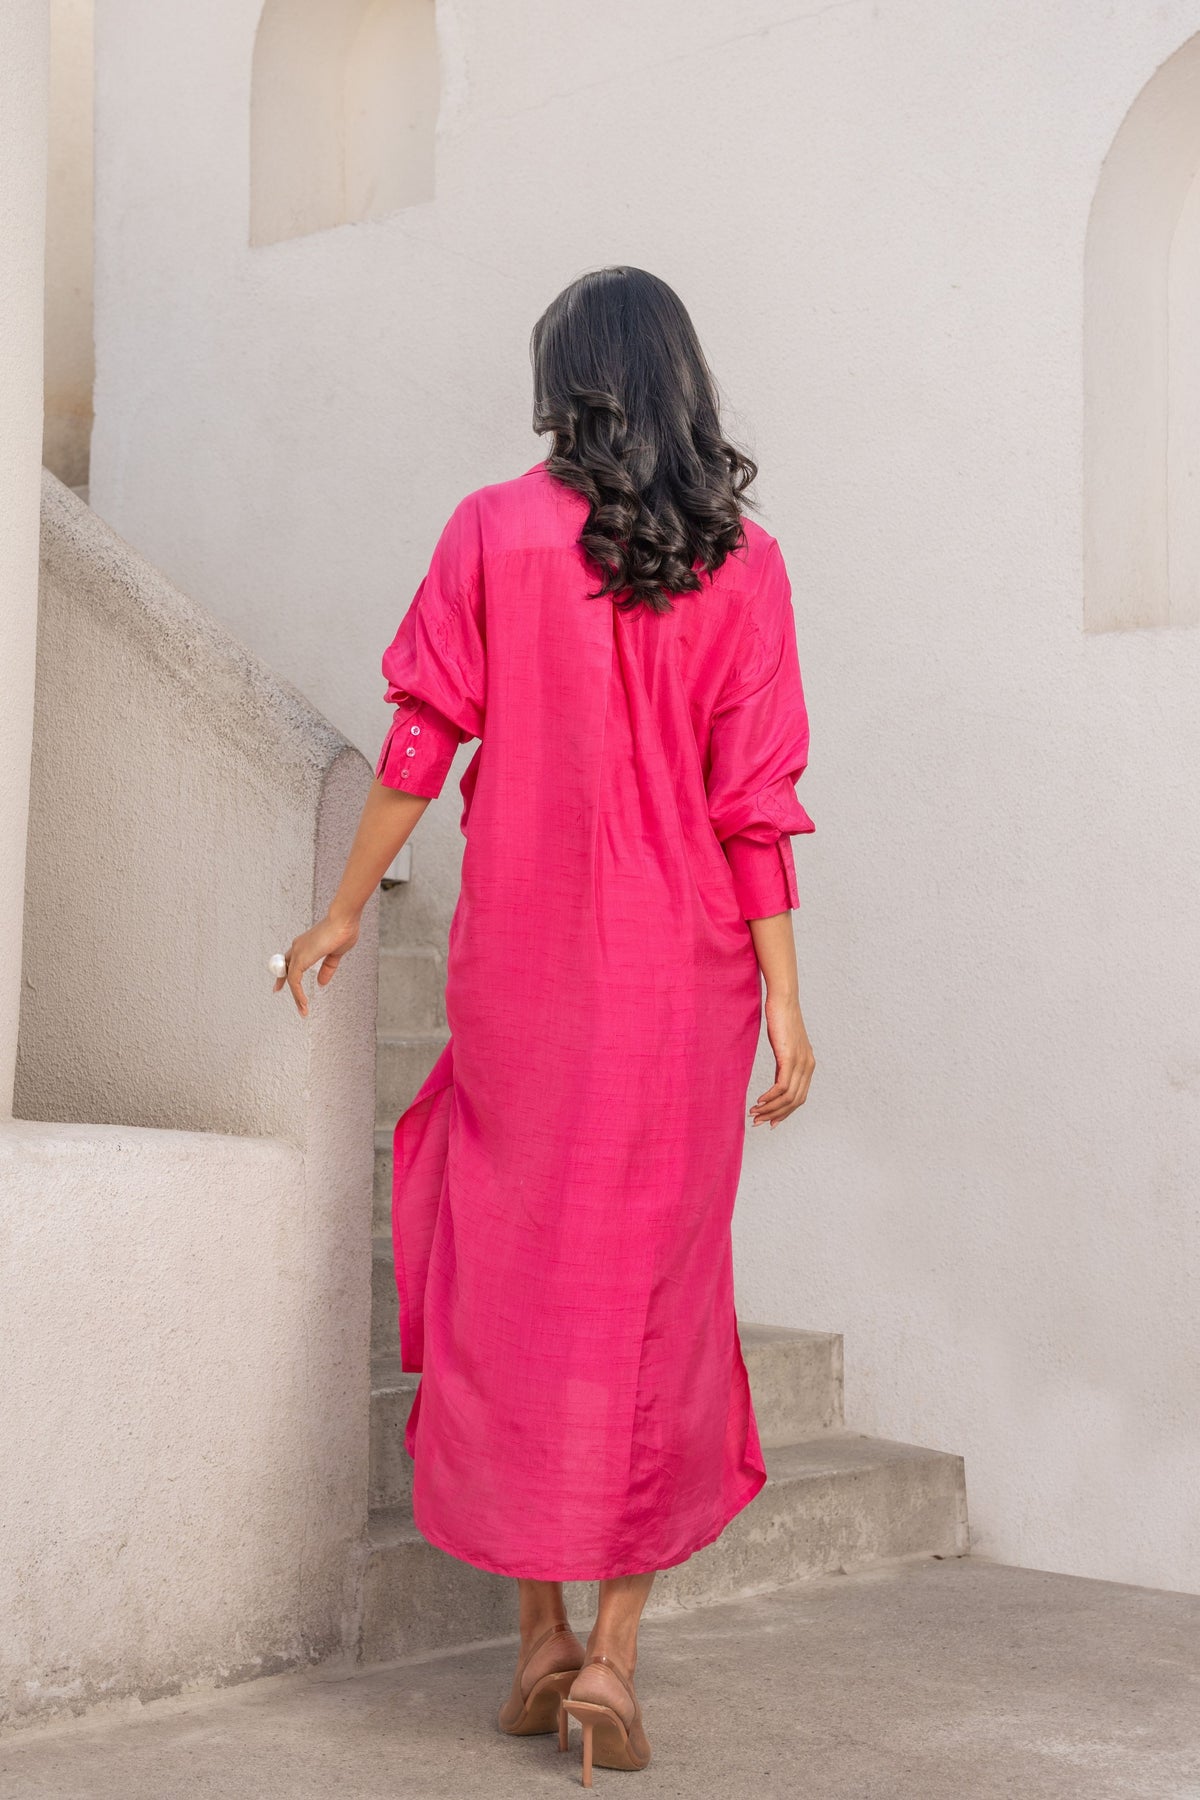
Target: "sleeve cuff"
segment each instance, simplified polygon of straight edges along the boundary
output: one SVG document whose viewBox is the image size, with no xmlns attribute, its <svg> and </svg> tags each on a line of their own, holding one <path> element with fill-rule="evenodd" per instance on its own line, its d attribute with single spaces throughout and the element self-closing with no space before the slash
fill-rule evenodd
<svg viewBox="0 0 1200 1800">
<path fill-rule="evenodd" d="M 375 774 L 383 785 L 424 798 L 437 798 L 441 791 L 462 738 L 459 728 L 425 702 L 407 695 L 397 706 L 393 720 L 378 757 Z"/>
<path fill-rule="evenodd" d="M 723 847 L 732 872 L 738 903 L 744 917 L 748 919 L 769 917 L 797 908 L 799 901 L 793 848 L 790 836 L 782 835 L 767 844 L 736 834 L 724 840 Z"/>
</svg>

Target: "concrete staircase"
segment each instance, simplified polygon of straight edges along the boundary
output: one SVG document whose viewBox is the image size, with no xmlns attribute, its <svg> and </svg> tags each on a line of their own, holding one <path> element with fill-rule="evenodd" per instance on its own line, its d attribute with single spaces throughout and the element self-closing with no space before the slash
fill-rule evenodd
<svg viewBox="0 0 1200 1800">
<path fill-rule="evenodd" d="M 958 1456 L 846 1431 L 843 1413 L 842 1341 L 838 1334 L 744 1324 L 739 1327 L 768 1469 L 768 1484 L 713 1545 L 657 1578 L 650 1611 L 692 1607 L 771 1589 L 804 1577 L 917 1554 L 956 1557 L 968 1548 L 963 1463 Z M 412 1464 L 403 1447 L 404 1426 L 418 1378 L 400 1370 L 390 1226 L 392 1128 L 446 1042 L 443 1002 L 444 961 L 437 948 L 412 942 L 413 894 L 401 886 L 382 896 L 375 1178 L 369 1541 L 361 1591 L 359 1660 L 377 1662 L 507 1635 L 515 1629 L 513 1583 L 466 1566 L 424 1542 L 411 1520 Z M 589 1584 L 571 1584 L 566 1593 L 572 1616 L 584 1620 L 592 1610 Z"/>
</svg>

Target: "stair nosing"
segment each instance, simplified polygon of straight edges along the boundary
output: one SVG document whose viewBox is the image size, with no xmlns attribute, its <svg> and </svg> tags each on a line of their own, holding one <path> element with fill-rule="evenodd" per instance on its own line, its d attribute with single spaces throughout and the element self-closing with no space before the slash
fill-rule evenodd
<svg viewBox="0 0 1200 1800">
<path fill-rule="evenodd" d="M 883 1468 L 896 1463 L 961 1463 L 962 1457 L 955 1453 L 835 1427 L 827 1432 L 763 1451 L 768 1477 L 763 1491 L 813 1480 Z M 371 1548 L 383 1550 L 403 1544 L 427 1542 L 401 1504 L 369 1510 L 367 1532 Z M 848 1450 L 848 1455 L 830 1457 L 829 1450 L 834 1444 Z"/>
<path fill-rule="evenodd" d="M 899 1462 L 912 1463 L 945 1461 L 958 1462 L 962 1458 L 952 1452 L 859 1432 L 843 1426 L 835 1426 L 824 1432 L 763 1450 L 769 1481 L 773 1485 L 833 1474 L 873 1469 Z"/>
<path fill-rule="evenodd" d="M 819 1329 L 786 1327 L 739 1319 L 737 1323 L 739 1335 L 744 1349 L 763 1342 L 786 1342 L 790 1341 L 811 1343 L 834 1344 L 843 1336 L 839 1332 Z M 746 1334 L 763 1334 L 760 1336 L 746 1336 Z"/>
</svg>

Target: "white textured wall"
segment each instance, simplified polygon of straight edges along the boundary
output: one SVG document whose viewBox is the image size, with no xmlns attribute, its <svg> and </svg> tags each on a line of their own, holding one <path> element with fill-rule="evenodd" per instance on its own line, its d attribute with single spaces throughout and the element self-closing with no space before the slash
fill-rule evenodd
<svg viewBox="0 0 1200 1800">
<path fill-rule="evenodd" d="M 0 1316 L 6 1446 L 0 1496 L 0 1714 L 18 1722 L 133 1693 L 148 1698 L 200 1680 L 230 1682 L 329 1655 L 341 1644 L 347 1575 L 363 1523 L 365 1398 L 347 1365 L 336 1409 L 315 1379 L 337 1296 L 332 1295 L 300 1152 L 278 1141 L 122 1128 L 15 1123 L 0 1134 L 0 1187 L 24 1202 L 5 1214 L 5 1294 Z"/>
<path fill-rule="evenodd" d="M 92 490 L 100 511 L 294 681 L 369 753 L 383 731 L 378 664 L 446 514 L 465 490 L 533 463 L 525 340 L 536 312 L 578 270 L 620 258 L 656 268 L 688 301 L 764 472 L 760 492 L 792 566 L 814 733 L 799 931 L 807 1009 L 821 1064 L 807 1112 L 779 1133 L 753 1135 L 737 1230 L 743 1315 L 844 1330 L 854 1423 L 965 1452 L 976 1547 L 994 1556 L 1094 1575 L 1200 1590 L 1196 1181 L 1199 1149 L 1200 631 L 1083 634 L 1081 532 L 1082 248 L 1105 150 L 1143 82 L 1200 24 L 1200 2 L 1031 5 L 855 0 L 796 11 L 765 0 L 572 7 L 532 0 L 519 11 L 451 0 L 439 6 L 444 86 L 435 202 L 380 220 L 253 250 L 248 247 L 248 104 L 257 0 L 109 0 L 99 41 L 99 387 Z M 458 807 L 454 782 L 416 844 L 416 871 L 452 903 Z"/>
</svg>

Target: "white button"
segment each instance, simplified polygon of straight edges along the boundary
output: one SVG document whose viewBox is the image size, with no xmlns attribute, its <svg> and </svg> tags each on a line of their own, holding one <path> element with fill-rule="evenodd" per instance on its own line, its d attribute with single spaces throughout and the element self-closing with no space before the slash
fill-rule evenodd
<svg viewBox="0 0 1200 1800">
<path fill-rule="evenodd" d="M 415 756 L 416 752 L 414 746 L 410 746 L 406 748 L 405 754 L 409 757 Z"/>
<path fill-rule="evenodd" d="M 411 734 L 415 736 L 420 734 L 421 727 L 415 724 L 410 727 Z"/>
</svg>

